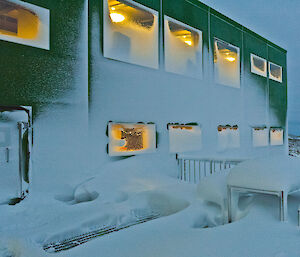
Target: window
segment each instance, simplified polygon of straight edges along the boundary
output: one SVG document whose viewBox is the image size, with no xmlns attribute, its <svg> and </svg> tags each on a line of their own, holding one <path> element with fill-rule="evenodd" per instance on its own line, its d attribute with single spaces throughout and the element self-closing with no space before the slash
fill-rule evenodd
<svg viewBox="0 0 300 257">
<path fill-rule="evenodd" d="M 216 83 L 237 88 L 240 88 L 240 49 L 237 47 L 227 43 L 218 39 L 214 39 L 214 75 Z"/>
<path fill-rule="evenodd" d="M 194 125 L 177 125 L 169 124 L 168 127 L 169 132 L 169 136 L 170 152 L 174 153 L 185 152 L 196 151 L 201 150 L 202 139 L 202 134 L 200 126 Z"/>
<path fill-rule="evenodd" d="M 237 125 L 232 126 L 228 125 L 222 126 L 224 125 L 219 125 L 217 129 L 218 133 L 218 140 L 219 148 L 220 150 L 224 150 L 228 148 L 236 148 L 240 147 L 240 142 L 239 129 Z"/>
<path fill-rule="evenodd" d="M 4 40 L 32 46 L 49 50 L 49 10 L 27 3 L 16 1 L 0 0 L 0 39 Z"/>
<path fill-rule="evenodd" d="M 132 1 L 117 0 L 104 0 L 104 55 L 105 57 L 130 63 L 158 69 L 158 14 L 157 12 L 143 6 Z"/>
<path fill-rule="evenodd" d="M 258 75 L 262 76 L 267 77 L 267 61 L 264 59 L 260 57 L 253 54 L 251 54 L 251 72 Z"/>
<path fill-rule="evenodd" d="M 109 156 L 119 156 L 134 155 L 138 154 L 154 152 L 156 148 L 156 131 L 155 124 L 143 124 L 121 123 L 115 123 L 109 122 Z"/>
<path fill-rule="evenodd" d="M 271 145 L 283 145 L 283 138 L 284 130 L 281 128 L 270 128 L 270 141 Z"/>
<path fill-rule="evenodd" d="M 268 146 L 269 142 L 269 132 L 267 128 L 265 127 L 255 127 L 253 128 L 252 129 L 252 136 L 253 146 L 255 147 L 259 147 Z"/>
<path fill-rule="evenodd" d="M 281 83 L 282 81 L 282 67 L 271 62 L 269 62 L 269 78 L 273 80 L 277 81 Z"/>
<path fill-rule="evenodd" d="M 189 76 L 198 78 L 202 78 L 202 32 L 199 30 L 166 16 L 164 16 L 164 20 L 165 27 L 164 31 L 165 49 L 165 67 L 166 71 Z"/>
</svg>

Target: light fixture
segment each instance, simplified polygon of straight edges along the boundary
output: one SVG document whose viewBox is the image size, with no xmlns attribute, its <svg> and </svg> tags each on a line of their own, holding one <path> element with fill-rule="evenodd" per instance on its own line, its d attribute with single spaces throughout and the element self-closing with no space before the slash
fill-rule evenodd
<svg viewBox="0 0 300 257">
<path fill-rule="evenodd" d="M 125 20 L 125 16 L 119 13 L 110 13 L 110 17 L 113 22 L 118 23 L 123 22 Z"/>
<path fill-rule="evenodd" d="M 237 59 L 234 57 L 229 56 L 225 58 L 226 60 L 230 62 L 233 62 Z"/>
<path fill-rule="evenodd" d="M 186 40 L 183 42 L 190 46 L 192 46 L 192 41 L 190 40 Z"/>
</svg>

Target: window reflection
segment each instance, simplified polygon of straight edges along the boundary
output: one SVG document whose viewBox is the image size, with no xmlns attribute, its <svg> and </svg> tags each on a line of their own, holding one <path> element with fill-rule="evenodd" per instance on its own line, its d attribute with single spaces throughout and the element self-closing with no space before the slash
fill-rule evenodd
<svg viewBox="0 0 300 257">
<path fill-rule="evenodd" d="M 269 62 L 269 75 L 270 79 L 280 82 L 282 82 L 282 67 L 271 62 Z"/>
<path fill-rule="evenodd" d="M 150 67 L 154 68 L 158 68 L 158 17 L 156 12 L 132 1 L 126 1 L 106 0 L 104 7 L 104 56 L 110 58 L 131 63 Z"/>
<path fill-rule="evenodd" d="M 170 72 L 194 77 L 198 78 L 202 78 L 202 32 L 199 30 L 178 21 L 169 17 L 165 16 L 165 69 Z"/>
<path fill-rule="evenodd" d="M 251 54 L 251 72 L 256 74 L 259 75 L 266 77 L 267 75 L 267 61 L 264 59 L 253 54 Z"/>
<path fill-rule="evenodd" d="M 14 36 L 25 39 L 34 39 L 38 36 L 39 23 L 39 19 L 36 13 L 20 5 L 10 2 L 6 0 L 0 0 L 0 34 Z"/>
<path fill-rule="evenodd" d="M 215 79 L 216 83 L 233 87 L 240 88 L 240 51 L 238 47 L 236 47 L 218 39 L 214 39 L 214 71 Z"/>
</svg>

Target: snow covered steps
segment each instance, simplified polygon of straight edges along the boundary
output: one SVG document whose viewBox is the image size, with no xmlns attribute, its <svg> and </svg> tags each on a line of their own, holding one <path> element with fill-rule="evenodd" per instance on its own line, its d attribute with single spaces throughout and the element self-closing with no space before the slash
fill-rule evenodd
<svg viewBox="0 0 300 257">
<path fill-rule="evenodd" d="M 161 217 L 161 215 L 153 213 L 153 214 L 139 218 L 135 221 L 131 223 L 126 224 L 117 226 L 111 226 L 103 227 L 103 228 L 79 235 L 71 238 L 56 242 L 49 243 L 44 245 L 43 248 L 46 252 L 50 253 L 54 253 L 62 251 L 67 250 L 85 243 L 95 238 L 103 236 L 110 233 L 114 232 L 131 227 L 132 226 L 147 222 L 148 221 L 156 219 L 160 217 Z"/>
</svg>

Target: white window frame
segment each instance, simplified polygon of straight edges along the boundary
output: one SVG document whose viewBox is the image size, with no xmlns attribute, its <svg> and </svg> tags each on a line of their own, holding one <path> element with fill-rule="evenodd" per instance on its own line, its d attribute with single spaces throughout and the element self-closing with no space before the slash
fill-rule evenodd
<svg viewBox="0 0 300 257">
<path fill-rule="evenodd" d="M 283 71 L 282 66 L 279 65 L 269 61 L 268 64 L 269 74 L 269 78 L 275 81 L 282 83 L 283 72 L 281 71 Z M 270 67 L 271 65 L 271 64 L 280 68 L 281 76 L 281 78 L 279 79 L 275 78 L 277 77 L 272 76 Z"/>
<path fill-rule="evenodd" d="M 252 53 L 250 54 L 251 66 L 251 72 L 258 75 L 265 77 L 267 77 L 267 60 Z M 265 71 L 263 72 L 255 68 L 254 63 L 254 58 L 256 58 L 264 62 L 265 66 Z"/>
<path fill-rule="evenodd" d="M 214 57 L 214 54 L 216 49 L 215 48 L 215 42 L 218 41 L 229 46 L 230 47 L 235 48 L 237 51 L 238 60 L 239 64 L 239 84 L 237 85 L 235 85 L 224 83 L 217 81 L 216 82 L 215 74 L 214 75 L 214 81 L 215 83 L 220 85 L 227 86 L 235 88 L 240 89 L 241 85 L 241 74 L 242 70 L 241 63 L 241 54 L 240 56 L 241 51 L 240 47 L 233 45 L 219 38 L 215 37 L 214 38 L 213 54 L 213 59 Z M 213 61 L 214 68 L 213 66 L 214 74 L 215 72 L 215 67 L 214 58 Z"/>
<path fill-rule="evenodd" d="M 113 55 L 115 54 L 111 54 L 109 47 L 109 43 L 106 38 L 109 33 L 109 29 L 108 22 L 105 18 L 108 14 L 109 16 L 108 0 L 104 0 L 103 3 L 103 8 L 102 13 L 104 18 L 103 19 L 103 56 L 106 58 L 130 64 L 138 65 L 138 66 L 151 68 L 155 69 L 159 69 L 160 65 L 159 57 L 160 51 L 159 47 L 160 26 L 158 25 L 160 19 L 159 12 L 155 10 L 137 2 L 132 0 L 125 0 L 130 4 L 132 4 L 133 8 L 139 8 L 145 11 L 153 14 L 157 18 L 156 31 L 157 35 L 157 40 L 156 45 L 154 51 L 156 60 L 152 63 L 148 63 L 143 61 L 137 60 L 133 60 L 125 58 L 121 58 L 118 56 Z"/>
<path fill-rule="evenodd" d="M 201 79 L 203 78 L 203 33 L 201 30 L 191 26 L 185 23 L 179 21 L 169 16 L 165 15 L 164 16 L 164 47 L 165 45 L 164 54 L 164 58 L 166 61 L 166 49 L 167 45 L 166 40 L 167 36 L 166 34 L 168 31 L 166 26 L 168 26 L 168 22 L 172 22 L 186 28 L 195 32 L 198 33 L 199 37 L 199 45 L 198 47 L 201 53 L 201 63 L 199 63 L 199 66 L 201 66 L 201 73 L 197 76 L 193 76 L 189 74 L 185 74 L 184 72 L 180 72 L 176 71 L 176 72 L 166 66 L 166 62 L 164 63 L 164 67 L 167 72 L 171 72 L 172 73 L 186 76 L 191 77 L 193 77 Z"/>
</svg>

